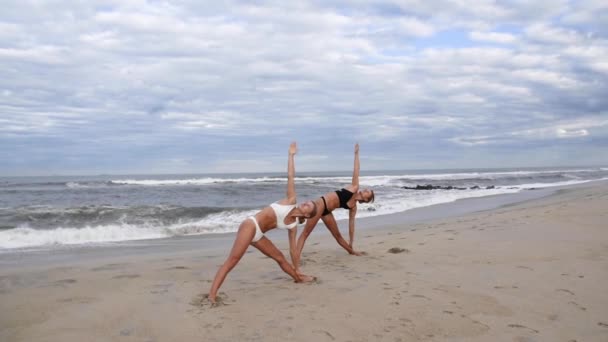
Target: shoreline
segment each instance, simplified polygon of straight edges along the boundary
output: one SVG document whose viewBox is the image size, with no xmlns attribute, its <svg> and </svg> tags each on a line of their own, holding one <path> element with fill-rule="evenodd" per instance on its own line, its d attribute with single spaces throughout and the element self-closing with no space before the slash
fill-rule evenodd
<svg viewBox="0 0 608 342">
<path fill-rule="evenodd" d="M 126 256 L 133 257 L 168 255 L 190 252 L 195 253 L 201 250 L 217 253 L 226 253 L 232 244 L 235 232 L 178 236 L 165 238 L 132 240 L 113 242 L 20 248 L 0 252 L 0 267 L 5 270 L 28 268 L 38 269 L 72 263 L 89 262 L 97 260 L 110 260 Z M 361 233 L 371 229 L 378 230 L 399 223 L 408 225 L 458 217 L 541 199 L 563 190 L 608 185 L 608 180 L 599 180 L 578 184 L 543 188 L 512 193 L 458 199 L 454 201 L 416 208 L 396 213 L 362 218 L 358 218 L 356 232 Z M 271 240 L 278 243 L 278 249 L 287 250 L 287 235 L 275 229 L 266 234 Z M 309 240 L 319 236 L 330 236 L 323 223 L 319 221 Z M 347 219 L 336 220 L 344 237 L 347 233 Z"/>
</svg>

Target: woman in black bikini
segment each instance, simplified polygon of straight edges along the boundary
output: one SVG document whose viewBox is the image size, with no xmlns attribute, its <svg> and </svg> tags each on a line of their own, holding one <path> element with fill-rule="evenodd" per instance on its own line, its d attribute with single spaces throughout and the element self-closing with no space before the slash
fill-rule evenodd
<svg viewBox="0 0 608 342">
<path fill-rule="evenodd" d="M 349 254 L 356 255 L 362 255 L 362 253 L 354 250 L 353 245 L 355 225 L 355 217 L 357 210 L 357 203 L 369 203 L 374 201 L 374 193 L 371 189 L 366 189 L 359 191 L 359 171 L 360 167 L 359 158 L 359 145 L 355 143 L 355 151 L 354 168 L 352 180 L 352 184 L 345 187 L 340 190 L 328 193 L 314 201 L 318 209 L 317 214 L 307 220 L 305 227 L 298 239 L 296 250 L 296 258 L 293 260 L 295 269 L 298 274 L 302 274 L 299 269 L 300 259 L 304 244 L 307 238 L 315 227 L 319 219 L 321 219 L 337 241 Z M 343 208 L 349 210 L 349 242 L 347 243 L 341 235 L 334 217 L 332 211 L 338 208 Z"/>
</svg>

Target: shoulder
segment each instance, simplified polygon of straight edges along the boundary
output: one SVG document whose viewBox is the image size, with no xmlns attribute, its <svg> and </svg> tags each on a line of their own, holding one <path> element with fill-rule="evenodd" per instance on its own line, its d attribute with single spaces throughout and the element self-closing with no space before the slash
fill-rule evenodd
<svg viewBox="0 0 608 342">
<path fill-rule="evenodd" d="M 345 189 L 353 193 L 355 193 L 359 190 L 359 186 L 357 185 L 351 185 L 353 184 L 350 185 L 345 187 L 344 189 Z"/>
<path fill-rule="evenodd" d="M 295 196 L 292 196 L 284 198 L 282 200 L 275 202 L 275 203 L 283 205 L 295 205 L 297 202 L 297 197 Z"/>
</svg>

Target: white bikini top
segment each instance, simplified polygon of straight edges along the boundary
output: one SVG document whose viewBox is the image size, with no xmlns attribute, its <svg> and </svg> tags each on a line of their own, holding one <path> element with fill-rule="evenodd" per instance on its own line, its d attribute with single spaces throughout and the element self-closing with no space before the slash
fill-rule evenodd
<svg viewBox="0 0 608 342">
<path fill-rule="evenodd" d="M 292 223 L 287 226 L 284 222 L 285 218 L 289 212 L 297 205 L 285 205 L 279 204 L 276 202 L 269 205 L 274 211 L 276 216 L 277 222 L 277 228 L 282 229 L 291 229 L 297 226 L 298 221 L 297 219 Z"/>
</svg>

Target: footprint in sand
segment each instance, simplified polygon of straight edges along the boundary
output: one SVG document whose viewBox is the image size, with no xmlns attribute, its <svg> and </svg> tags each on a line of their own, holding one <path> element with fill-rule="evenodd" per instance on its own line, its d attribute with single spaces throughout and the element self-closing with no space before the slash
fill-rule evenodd
<svg viewBox="0 0 608 342">
<path fill-rule="evenodd" d="M 313 332 L 318 333 L 324 334 L 332 340 L 335 340 L 335 337 L 329 332 L 325 330 L 313 330 Z"/>
<path fill-rule="evenodd" d="M 527 336 L 516 336 L 513 341 L 516 342 L 534 342 L 537 340 Z"/>
<path fill-rule="evenodd" d="M 603 327 L 608 328 L 608 324 L 603 322 L 598 322 L 597 325 Z"/>
<path fill-rule="evenodd" d="M 229 300 L 227 295 L 223 292 L 219 292 L 216 298 L 216 302 L 212 303 L 209 299 L 209 294 L 200 294 L 195 297 L 191 300 L 190 304 L 198 308 L 203 309 L 215 308 L 232 304 L 235 300 Z"/>
<path fill-rule="evenodd" d="M 569 293 L 571 295 L 575 295 L 575 293 L 567 289 L 556 289 L 556 291 L 559 291 Z"/>
<path fill-rule="evenodd" d="M 117 275 L 111 278 L 114 279 L 132 279 L 140 277 L 140 275 L 138 274 L 120 274 L 122 275 Z"/>
<path fill-rule="evenodd" d="M 72 303 L 85 304 L 93 302 L 96 299 L 92 297 L 67 297 L 69 298 L 58 299 L 57 302 L 62 303 Z"/>
<path fill-rule="evenodd" d="M 518 268 L 525 269 L 534 271 L 534 269 L 530 267 L 524 266 L 520 266 L 522 265 L 516 267 Z"/>
<path fill-rule="evenodd" d="M 163 294 L 168 293 L 169 289 L 169 288 L 173 286 L 173 283 L 168 283 L 164 284 L 159 284 L 153 285 L 153 287 L 155 290 L 150 291 L 150 293 L 155 294 Z"/>
<path fill-rule="evenodd" d="M 388 250 L 388 253 L 396 254 L 406 252 L 404 253 L 408 253 L 411 252 L 407 249 L 397 247 L 393 247 Z"/>
<path fill-rule="evenodd" d="M 60 286 L 64 287 L 68 285 L 77 283 L 77 280 L 75 279 L 61 279 L 50 284 L 50 286 Z"/>
<path fill-rule="evenodd" d="M 507 288 L 518 289 L 519 287 L 515 285 L 511 285 L 513 286 L 494 286 L 495 289 L 505 289 Z"/>
<path fill-rule="evenodd" d="M 418 298 L 422 298 L 430 301 L 431 299 L 423 295 L 417 294 L 413 294 L 412 297 Z"/>
<path fill-rule="evenodd" d="M 135 330 L 134 328 L 125 328 L 120 331 L 120 336 L 129 336 L 133 334 Z"/>
<path fill-rule="evenodd" d="M 186 270 L 191 268 L 184 266 L 174 266 L 169 268 L 167 269 L 169 270 L 173 270 L 171 269 L 180 270 Z"/>
<path fill-rule="evenodd" d="M 124 266 L 129 265 L 126 263 L 115 263 L 111 264 L 108 264 L 90 269 L 90 270 L 95 272 L 99 271 L 114 270 L 119 268 L 123 268 Z"/>
<path fill-rule="evenodd" d="M 586 311 L 586 308 L 577 303 L 573 301 L 570 301 L 569 304 L 573 305 L 582 311 Z"/>
<path fill-rule="evenodd" d="M 508 327 L 512 328 L 516 328 L 525 329 L 529 330 L 535 333 L 539 333 L 539 331 L 535 329 L 530 328 L 526 326 L 518 324 L 509 324 Z"/>
</svg>

